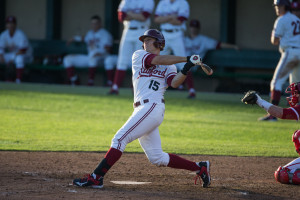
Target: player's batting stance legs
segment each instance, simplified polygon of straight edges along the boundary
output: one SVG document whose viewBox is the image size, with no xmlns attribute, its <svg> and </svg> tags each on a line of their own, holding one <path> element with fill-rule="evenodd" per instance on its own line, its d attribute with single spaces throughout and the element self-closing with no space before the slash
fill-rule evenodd
<svg viewBox="0 0 300 200">
<path fill-rule="evenodd" d="M 81 179 L 74 179 L 73 184 L 79 186 L 90 186 L 95 188 L 99 188 L 103 187 L 103 178 L 108 171 L 120 158 L 128 143 L 138 139 L 142 147 L 150 162 L 158 166 L 165 166 L 180 169 L 184 169 L 196 172 L 197 176 L 201 178 L 203 182 L 203 187 L 208 187 L 211 181 L 210 174 L 210 161 L 197 162 L 193 162 L 180 157 L 176 155 L 163 152 L 161 145 L 161 141 L 158 129 L 164 118 L 165 106 L 163 96 L 168 86 L 177 87 L 183 83 L 190 68 L 197 64 L 201 64 L 201 58 L 197 55 L 186 57 L 167 55 L 159 55 L 161 50 L 164 48 L 165 41 L 163 36 L 158 30 L 150 29 L 145 32 L 139 39 L 143 42 L 143 46 L 144 50 L 139 50 L 135 51 L 132 57 L 132 61 L 134 96 L 134 110 L 131 116 L 116 134 L 113 139 L 110 149 L 93 173 Z M 174 63 L 187 62 L 182 69 L 178 74 Z"/>
</svg>

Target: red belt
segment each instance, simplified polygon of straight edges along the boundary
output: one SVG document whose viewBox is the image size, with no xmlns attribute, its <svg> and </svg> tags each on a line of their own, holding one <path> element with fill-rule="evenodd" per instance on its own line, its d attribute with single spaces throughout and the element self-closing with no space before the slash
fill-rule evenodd
<svg viewBox="0 0 300 200">
<path fill-rule="evenodd" d="M 136 101 L 138 102 L 133 103 L 133 107 L 136 108 L 141 105 L 141 101 Z M 149 103 L 149 99 L 144 99 L 146 100 L 142 100 L 142 101 L 144 104 Z M 160 102 L 165 103 L 165 100 L 163 99 L 160 100 L 162 101 Z"/>
</svg>

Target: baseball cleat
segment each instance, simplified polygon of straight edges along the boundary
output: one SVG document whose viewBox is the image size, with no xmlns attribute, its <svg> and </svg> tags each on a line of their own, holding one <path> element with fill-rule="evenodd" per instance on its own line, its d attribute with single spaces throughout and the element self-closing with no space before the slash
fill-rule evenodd
<svg viewBox="0 0 300 200">
<path fill-rule="evenodd" d="M 80 179 L 81 178 L 75 179 L 73 181 L 73 185 L 75 185 L 81 187 L 89 187 L 96 188 L 98 189 L 103 187 L 103 177 L 100 177 L 98 180 L 93 177 L 93 176 L 89 174 L 84 177 Z"/>
<path fill-rule="evenodd" d="M 196 94 L 192 92 L 188 94 L 190 95 L 186 98 L 191 99 L 195 99 L 196 98 Z"/>
<path fill-rule="evenodd" d="M 202 161 L 197 164 L 200 166 L 200 171 L 196 173 L 197 175 L 195 179 L 195 184 L 197 184 L 197 179 L 200 177 L 201 178 L 203 182 L 202 187 L 206 188 L 207 187 L 211 184 L 210 169 L 210 162 L 208 161 Z"/>
<path fill-rule="evenodd" d="M 112 88 L 108 94 L 111 95 L 118 95 L 119 93 L 119 91 L 118 90 L 114 90 Z"/>
<path fill-rule="evenodd" d="M 273 122 L 277 121 L 277 118 L 268 114 L 266 116 L 258 118 L 258 121 L 271 121 L 269 122 L 273 121 Z"/>
</svg>

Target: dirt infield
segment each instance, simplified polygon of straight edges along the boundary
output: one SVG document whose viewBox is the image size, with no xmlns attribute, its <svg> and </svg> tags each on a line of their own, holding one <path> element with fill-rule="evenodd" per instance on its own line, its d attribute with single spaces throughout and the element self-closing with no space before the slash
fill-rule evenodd
<svg viewBox="0 0 300 200">
<path fill-rule="evenodd" d="M 294 158 L 237 157 L 209 156 L 189 156 L 183 155 L 183 157 L 196 161 L 205 160 L 209 159 L 212 164 L 211 172 L 212 178 L 212 184 L 210 188 L 203 188 L 198 185 L 194 185 L 194 175 L 187 171 L 161 167 L 151 165 L 144 154 L 135 154 L 125 153 L 105 177 L 103 189 L 97 189 L 79 188 L 71 185 L 72 179 L 91 172 L 103 157 L 104 153 L 40 152 L 19 152 L 1 151 L 0 156 L 1 160 L 0 165 L 0 199 L 116 199 L 156 199 L 160 200 L 171 199 L 277 199 L 300 199 L 300 186 L 279 184 L 274 179 L 273 172 L 277 169 L 279 165 L 284 165 Z M 110 182 L 113 181 L 125 181 L 150 182 L 150 184 L 132 185 L 121 185 Z"/>
</svg>

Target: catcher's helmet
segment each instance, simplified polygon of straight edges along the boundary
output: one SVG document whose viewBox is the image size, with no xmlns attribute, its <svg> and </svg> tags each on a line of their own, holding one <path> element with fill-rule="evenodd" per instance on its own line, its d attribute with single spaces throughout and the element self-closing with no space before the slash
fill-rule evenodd
<svg viewBox="0 0 300 200">
<path fill-rule="evenodd" d="M 300 88 L 300 82 L 296 82 L 298 83 L 293 83 L 287 87 L 286 91 L 284 92 L 289 93 L 290 93 L 290 97 L 287 97 L 287 101 L 288 101 L 291 107 L 292 107 L 296 106 L 299 102 Z"/>
<path fill-rule="evenodd" d="M 297 154 L 298 152 L 300 156 L 300 130 L 297 130 L 293 133 L 292 140 L 294 143 L 296 150 Z"/>
<path fill-rule="evenodd" d="M 159 30 L 155 29 L 147 29 L 149 30 L 145 31 L 144 35 L 140 36 L 139 39 L 139 40 L 143 42 L 146 36 L 147 37 L 151 37 L 156 39 L 156 42 L 153 44 L 158 48 L 160 48 L 160 50 L 163 50 L 165 46 L 165 39 L 163 35 Z"/>
<path fill-rule="evenodd" d="M 291 5 L 289 0 L 274 0 L 274 4 L 272 5 L 277 6 L 282 5 L 290 7 L 290 5 Z"/>
</svg>

